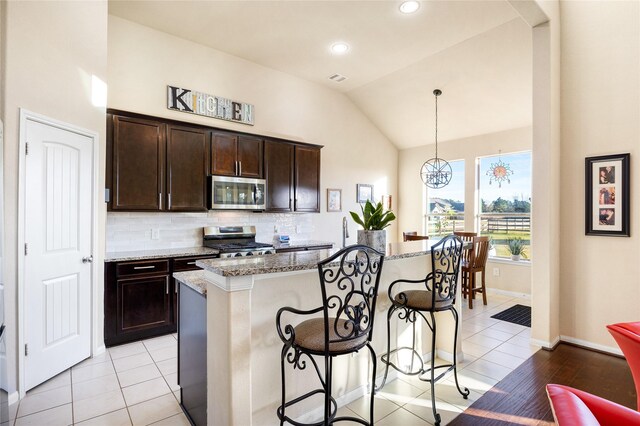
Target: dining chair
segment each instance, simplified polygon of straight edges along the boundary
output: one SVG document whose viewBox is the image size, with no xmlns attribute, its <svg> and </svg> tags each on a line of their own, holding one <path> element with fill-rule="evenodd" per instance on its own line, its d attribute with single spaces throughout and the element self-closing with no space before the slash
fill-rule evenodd
<svg viewBox="0 0 640 426">
<path fill-rule="evenodd" d="M 380 358 L 385 365 L 385 371 L 382 382 L 376 389 L 377 392 L 384 387 L 390 366 L 402 374 L 419 377 L 418 379 L 430 383 L 433 415 L 435 419 L 435 425 L 440 425 L 441 417 L 437 410 L 436 404 L 435 383 L 452 370 L 458 392 L 467 400 L 470 391 L 466 388 L 460 389 L 457 373 L 457 344 L 459 316 L 455 308 L 455 300 L 463 243 L 457 236 L 449 235 L 431 247 L 431 272 L 424 278 L 416 280 L 398 279 L 391 283 L 388 290 L 389 299 L 391 303 L 387 313 L 387 353 Z M 453 340 L 452 363 L 436 366 L 436 313 L 450 311 L 455 321 Z M 391 351 L 391 321 L 395 313 L 399 320 L 411 324 L 413 336 L 411 347 L 400 347 Z M 424 359 L 425 350 L 415 345 L 422 340 L 415 332 L 421 333 L 422 327 L 415 327 L 421 317 L 431 331 L 431 352 L 428 360 Z M 391 360 L 391 355 L 405 353 L 410 359 L 410 365 L 404 367 L 394 364 Z M 435 371 L 445 369 L 436 377 Z"/>
<path fill-rule="evenodd" d="M 489 237 L 485 236 L 472 238 L 472 248 L 467 250 L 470 254 L 468 260 L 462 262 L 462 292 L 467 295 L 469 302 L 469 308 L 473 309 L 473 301 L 476 293 L 481 293 L 483 297 L 483 304 L 487 306 L 486 288 L 485 277 L 486 263 L 488 258 L 489 244 Z M 481 282 L 480 287 L 476 286 L 476 273 L 481 272 Z"/>
<path fill-rule="evenodd" d="M 379 283 L 384 259 L 384 255 L 372 248 L 362 245 L 352 245 L 341 250 L 318 264 L 322 301 L 322 305 L 314 309 L 305 310 L 289 307 L 280 308 L 276 316 L 276 326 L 278 334 L 284 344 L 281 353 L 281 393 L 282 403 L 277 409 L 277 416 L 282 426 L 286 422 L 296 425 L 304 425 L 286 414 L 286 409 L 316 395 L 323 395 L 324 419 L 311 425 L 329 425 L 339 421 L 350 421 L 372 426 L 374 422 L 374 392 L 376 373 L 376 355 L 371 344 Z M 344 416 L 336 417 L 337 403 L 332 394 L 332 377 L 333 359 L 341 355 L 354 354 L 364 347 L 368 347 L 371 357 L 372 372 L 371 381 L 370 414 L 369 422 L 352 416 Z M 309 363 L 313 366 L 320 383 L 319 387 L 289 401 L 286 400 L 286 364 L 292 365 L 294 371 L 305 369 Z M 284 315 L 289 319 L 314 316 L 295 325 L 285 320 Z M 324 368 L 320 370 L 316 357 L 324 359 Z"/>
</svg>

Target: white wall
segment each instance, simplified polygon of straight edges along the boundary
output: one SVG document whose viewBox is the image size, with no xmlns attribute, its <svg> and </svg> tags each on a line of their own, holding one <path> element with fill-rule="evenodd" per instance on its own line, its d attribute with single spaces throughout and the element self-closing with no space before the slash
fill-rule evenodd
<svg viewBox="0 0 640 426">
<path fill-rule="evenodd" d="M 617 345 L 604 327 L 611 323 L 640 320 L 640 216 L 638 210 L 640 177 L 640 2 L 593 2 L 564 2 L 560 4 L 562 56 L 562 105 L 561 196 L 560 273 L 560 334 L 569 338 L 617 349 Z M 631 152 L 631 238 L 584 236 L 584 157 Z"/>
<path fill-rule="evenodd" d="M 439 156 L 449 161 L 465 160 L 465 230 L 476 231 L 475 222 L 477 177 L 476 161 L 478 157 L 498 154 L 499 149 L 506 153 L 532 150 L 532 130 L 530 126 L 506 131 L 438 143 Z M 402 231 L 417 230 L 424 233 L 424 222 L 423 211 L 425 203 L 423 197 L 424 185 L 419 176 L 419 172 L 423 163 L 434 155 L 436 147 L 433 144 L 399 151 L 399 218 L 398 222 L 399 236 Z M 513 265 L 506 263 L 496 263 L 489 261 L 486 277 L 488 287 L 523 294 L 531 294 L 531 272 L 529 266 Z M 496 267 L 500 269 L 500 277 L 494 277 L 492 270 Z M 509 198 L 510 192 L 505 185 L 505 198 Z"/>
<path fill-rule="evenodd" d="M 374 184 L 376 195 L 390 194 L 396 199 L 397 175 L 397 150 L 346 96 L 313 83 L 288 75 L 192 42 L 169 35 L 114 16 L 109 16 L 109 107 L 206 125 L 323 145 L 321 177 L 321 213 L 313 216 L 312 239 L 341 241 L 341 219 L 351 210 L 359 209 L 356 200 L 356 183 Z M 255 104 L 255 127 L 172 111 L 166 109 L 166 88 L 168 84 L 184 87 L 250 103 Z M 343 196 L 343 213 L 326 213 L 326 188 L 341 188 Z M 349 219 L 352 233 L 348 243 L 356 243 L 355 224 Z M 391 226 L 389 240 L 395 240 L 396 226 Z"/>
<path fill-rule="evenodd" d="M 4 3 L 6 16 L 2 30 L 3 45 L 2 82 L 2 118 L 5 124 L 4 161 L 5 230 L 4 241 L 5 248 L 4 267 L 8 358 L 9 393 L 16 390 L 17 356 L 17 237 L 19 114 L 19 107 L 98 132 L 100 139 L 100 164 L 104 165 L 105 115 L 104 108 L 94 107 L 91 102 L 91 76 L 95 75 L 106 81 L 107 1 L 77 2 L 31 2 L 13 1 Z M 103 249 L 106 214 L 103 205 L 99 205 L 98 244 Z M 103 252 L 93 254 L 99 270 L 99 278 L 103 276 L 102 267 Z M 100 186 L 104 186 L 104 166 L 99 170 Z M 101 310 L 103 290 L 95 295 Z"/>
</svg>

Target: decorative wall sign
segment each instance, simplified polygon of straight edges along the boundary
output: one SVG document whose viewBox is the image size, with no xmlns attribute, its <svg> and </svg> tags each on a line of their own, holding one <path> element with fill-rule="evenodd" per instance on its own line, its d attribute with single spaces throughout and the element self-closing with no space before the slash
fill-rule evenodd
<svg viewBox="0 0 640 426">
<path fill-rule="evenodd" d="M 167 86 L 167 105 L 168 109 L 225 120 L 236 122 L 249 125 L 254 125 L 254 107 L 253 105 L 195 91 L 188 89 L 171 86 Z"/>
<path fill-rule="evenodd" d="M 585 163 L 585 231 L 586 235 L 623 236 L 630 237 L 630 173 L 629 168 L 630 154 L 623 154 L 593 157 L 586 158 Z"/>
<path fill-rule="evenodd" d="M 333 189 L 327 188 L 327 212 L 338 212 L 342 211 L 341 189 Z"/>
<path fill-rule="evenodd" d="M 366 203 L 367 199 L 373 203 L 374 202 L 373 197 L 373 185 L 363 184 L 357 184 L 357 202 L 360 203 Z"/>
</svg>

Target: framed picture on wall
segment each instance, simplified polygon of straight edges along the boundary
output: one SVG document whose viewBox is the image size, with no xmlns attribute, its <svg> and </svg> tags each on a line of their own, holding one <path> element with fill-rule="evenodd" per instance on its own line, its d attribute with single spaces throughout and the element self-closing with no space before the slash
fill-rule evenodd
<svg viewBox="0 0 640 426">
<path fill-rule="evenodd" d="M 357 184 L 357 202 L 360 203 L 366 203 L 369 199 L 373 204 L 373 185 L 363 184 Z"/>
<path fill-rule="evenodd" d="M 342 211 L 341 189 L 335 189 L 327 188 L 327 212 L 338 212 Z"/>
<path fill-rule="evenodd" d="M 629 169 L 630 153 L 623 154 L 592 157 L 585 158 L 585 235 L 617 236 L 630 237 L 630 173 Z"/>
</svg>

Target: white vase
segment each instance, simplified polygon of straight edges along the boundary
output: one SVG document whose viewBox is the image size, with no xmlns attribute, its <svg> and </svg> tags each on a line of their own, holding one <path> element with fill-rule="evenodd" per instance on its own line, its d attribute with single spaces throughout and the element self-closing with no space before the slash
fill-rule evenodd
<svg viewBox="0 0 640 426">
<path fill-rule="evenodd" d="M 385 253 L 386 249 L 386 230 L 358 230 L 357 236 L 357 240 L 358 244 L 365 245 L 370 247 L 380 252 Z"/>
<path fill-rule="evenodd" d="M 521 255 L 517 254 L 519 255 L 512 255 L 511 258 L 513 261 L 520 261 L 521 259 Z"/>
</svg>

